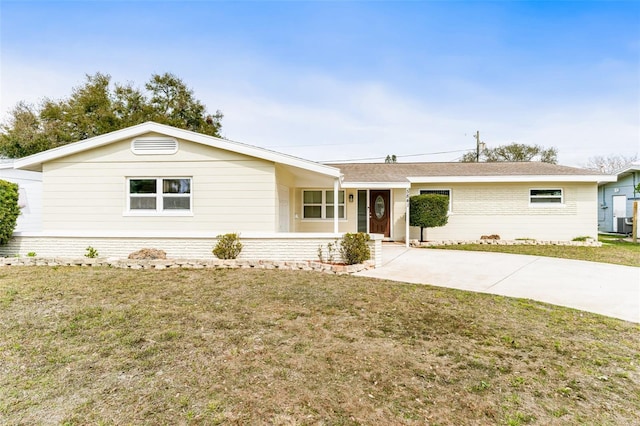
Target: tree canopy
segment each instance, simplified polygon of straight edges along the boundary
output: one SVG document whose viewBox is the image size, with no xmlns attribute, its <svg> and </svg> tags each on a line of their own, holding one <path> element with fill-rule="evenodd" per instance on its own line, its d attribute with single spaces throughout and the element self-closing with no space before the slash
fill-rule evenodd
<svg viewBox="0 0 640 426">
<path fill-rule="evenodd" d="M 518 162 L 539 161 L 553 164 L 557 163 L 557 148 L 545 148 L 538 145 L 531 145 L 515 143 L 510 144 L 503 145 L 493 148 L 484 148 L 480 153 L 480 161 L 487 162 Z M 464 154 L 461 160 L 463 162 L 477 162 L 477 154 L 475 150 Z"/>
<path fill-rule="evenodd" d="M 590 157 L 585 167 L 594 170 L 609 174 L 614 174 L 620 171 L 638 159 L 637 155 L 633 156 L 627 156 L 615 154 L 605 156 L 599 155 L 598 156 Z"/>
<path fill-rule="evenodd" d="M 81 86 L 73 88 L 70 96 L 66 99 L 54 100 L 45 98 L 38 107 L 20 101 L 10 112 L 10 118 L 0 126 L 0 156 L 18 158 L 148 121 L 154 121 L 159 123 L 214 136 L 220 136 L 222 114 L 219 110 L 212 114 L 208 114 L 205 107 L 181 79 L 170 73 L 152 75 L 151 79 L 145 85 L 144 91 L 127 84 L 111 83 L 111 76 L 106 74 L 86 75 L 86 82 Z"/>
</svg>

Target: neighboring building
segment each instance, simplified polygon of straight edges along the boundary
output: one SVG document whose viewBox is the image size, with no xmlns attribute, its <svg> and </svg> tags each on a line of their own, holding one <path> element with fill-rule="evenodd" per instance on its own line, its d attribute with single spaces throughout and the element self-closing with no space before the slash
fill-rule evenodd
<svg viewBox="0 0 640 426">
<path fill-rule="evenodd" d="M 578 236 L 597 236 L 597 183 L 616 179 L 593 171 L 542 163 L 458 163 L 322 164 L 243 144 L 149 122 L 36 154 L 14 161 L 17 171 L 42 172 L 42 226 L 40 232 L 20 232 L 16 243 L 0 252 L 33 250 L 41 254 L 79 251 L 88 245 L 99 248 L 102 254 L 119 256 L 150 244 L 178 257 L 210 255 L 211 239 L 221 233 L 240 232 L 247 248 L 241 256 L 257 258 L 277 257 L 314 259 L 319 241 L 333 241 L 340 233 L 361 231 L 399 242 L 419 238 L 419 229 L 408 227 L 408 197 L 420 193 L 436 192 L 450 196 L 450 217 L 447 226 L 427 229 L 426 237 L 431 240 L 479 239 L 481 235 L 498 234 L 503 239 L 530 238 L 541 240 L 570 240 Z M 304 251 L 294 245 L 306 245 Z"/>
<path fill-rule="evenodd" d="M 611 182 L 604 182 L 599 185 L 598 192 L 598 230 L 603 232 L 627 234 L 631 233 L 631 226 L 633 214 L 633 203 L 640 200 L 640 193 L 634 190 L 640 182 L 640 162 L 634 162 L 619 172 L 617 174 L 617 181 Z"/>
<path fill-rule="evenodd" d="M 17 221 L 15 232 L 39 232 L 42 228 L 41 224 L 42 196 L 42 173 L 38 172 L 19 170 L 13 169 L 13 161 L 0 161 L 0 179 L 18 184 L 19 188 L 19 199 L 18 203 L 21 211 Z"/>
</svg>

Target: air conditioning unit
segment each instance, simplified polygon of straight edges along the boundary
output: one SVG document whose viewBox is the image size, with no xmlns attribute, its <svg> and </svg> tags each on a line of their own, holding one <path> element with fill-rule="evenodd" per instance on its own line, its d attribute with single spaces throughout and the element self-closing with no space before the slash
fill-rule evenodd
<svg viewBox="0 0 640 426">
<path fill-rule="evenodd" d="M 623 234 L 627 235 L 631 235 L 633 231 L 633 218 L 617 218 L 618 221 L 617 232 Z"/>
</svg>

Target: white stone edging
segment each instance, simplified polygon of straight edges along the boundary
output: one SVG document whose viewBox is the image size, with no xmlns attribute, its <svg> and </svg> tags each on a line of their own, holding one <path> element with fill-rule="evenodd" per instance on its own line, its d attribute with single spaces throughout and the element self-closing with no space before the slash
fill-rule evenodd
<svg viewBox="0 0 640 426">
<path fill-rule="evenodd" d="M 410 240 L 410 245 L 413 247 L 431 247 L 455 245 L 465 245 L 469 244 L 486 245 L 501 245 L 505 246 L 524 245 L 543 245 L 566 246 L 602 247 L 602 243 L 596 240 L 590 239 L 583 241 L 565 241 L 543 240 L 508 240 L 486 239 L 482 239 L 480 240 L 453 240 L 431 241 L 418 242 L 420 240 Z"/>
<path fill-rule="evenodd" d="M 246 260 L 232 259 L 228 260 L 216 259 L 184 259 L 138 260 L 115 258 L 69 258 L 47 257 L 0 257 L 0 267 L 7 266 L 47 266 L 51 267 L 62 266 L 107 267 L 126 269 L 174 269 L 178 268 L 199 269 L 240 269 L 295 270 L 314 271 L 339 275 L 355 273 L 367 269 L 375 268 L 373 261 L 367 261 L 362 264 L 348 265 L 323 263 L 316 261 L 282 261 L 260 260 Z"/>
</svg>

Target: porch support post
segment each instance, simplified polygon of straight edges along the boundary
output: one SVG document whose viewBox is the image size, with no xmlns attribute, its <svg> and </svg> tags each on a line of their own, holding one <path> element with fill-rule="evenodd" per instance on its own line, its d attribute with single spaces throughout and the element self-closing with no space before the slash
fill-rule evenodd
<svg viewBox="0 0 640 426">
<path fill-rule="evenodd" d="M 410 191 L 407 187 L 406 192 L 406 212 L 405 216 L 406 220 L 405 227 L 405 245 L 408 249 L 410 245 L 409 241 L 410 235 Z"/>
<path fill-rule="evenodd" d="M 338 221 L 339 214 L 338 197 L 339 179 L 335 177 L 334 182 L 334 230 L 333 232 L 337 234 L 339 231 L 338 224 L 339 226 L 339 219 Z"/>
</svg>

